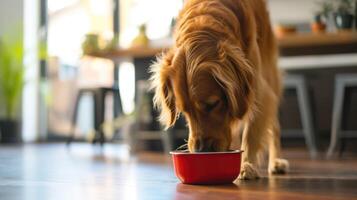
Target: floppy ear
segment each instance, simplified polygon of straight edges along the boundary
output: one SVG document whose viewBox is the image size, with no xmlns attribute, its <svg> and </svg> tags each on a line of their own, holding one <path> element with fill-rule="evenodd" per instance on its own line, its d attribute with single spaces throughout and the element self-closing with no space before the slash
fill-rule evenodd
<svg viewBox="0 0 357 200">
<path fill-rule="evenodd" d="M 161 124 L 165 126 L 165 130 L 166 129 L 172 126 L 175 122 L 178 114 L 175 103 L 175 99 L 172 85 L 170 76 L 171 77 L 174 72 L 172 65 L 173 65 L 174 54 L 173 51 L 170 51 L 158 58 L 156 63 L 151 66 L 150 70 L 152 74 L 150 79 L 151 81 L 151 87 L 155 92 L 153 101 L 155 107 L 159 109 L 160 113 L 159 120 Z"/>
<path fill-rule="evenodd" d="M 222 70 L 214 74 L 222 86 L 225 93 L 228 106 L 231 113 L 232 117 L 240 119 L 244 117 L 247 112 L 255 109 L 253 99 L 254 94 L 255 82 L 253 78 L 254 69 L 249 62 L 245 57 L 241 49 L 233 44 L 226 42 L 219 42 L 217 47 L 218 51 L 218 56 L 221 62 L 224 66 L 220 67 Z"/>
</svg>

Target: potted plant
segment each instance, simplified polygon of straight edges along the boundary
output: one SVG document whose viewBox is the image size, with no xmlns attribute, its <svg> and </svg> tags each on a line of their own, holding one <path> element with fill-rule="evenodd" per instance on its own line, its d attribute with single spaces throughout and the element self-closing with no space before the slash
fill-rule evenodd
<svg viewBox="0 0 357 200">
<path fill-rule="evenodd" d="M 22 92 L 24 75 L 23 56 L 23 48 L 22 39 L 5 38 L 7 40 L 0 40 L 0 106 L 0 111 L 2 114 L 0 117 L 0 141 L 3 143 L 14 143 L 21 142 L 20 126 L 20 122 L 17 118 L 17 111 L 20 96 Z"/>
<path fill-rule="evenodd" d="M 338 4 L 337 5 L 337 10 L 334 16 L 335 18 L 335 23 L 337 28 L 340 29 L 351 29 L 353 24 L 354 17 L 353 14 L 354 10 L 353 9 L 354 5 L 354 0 L 339 0 Z"/>
<path fill-rule="evenodd" d="M 146 30 L 147 28 L 146 24 L 143 24 L 139 26 L 139 32 L 137 36 L 135 37 L 131 43 L 131 47 L 147 47 L 149 44 L 149 38 L 148 38 Z"/>
<path fill-rule="evenodd" d="M 96 53 L 100 50 L 99 45 L 99 34 L 89 33 L 85 35 L 84 43 L 83 41 L 82 46 L 82 50 L 84 55 L 88 55 Z"/>
<path fill-rule="evenodd" d="M 324 16 L 320 13 L 315 15 L 314 20 L 311 24 L 311 29 L 313 33 L 320 33 L 325 32 L 326 28 L 326 23 L 322 20 L 322 16 Z"/>
<path fill-rule="evenodd" d="M 317 2 L 317 5 L 318 9 L 315 14 L 314 16 L 314 20 L 311 24 L 312 33 L 313 32 L 318 33 L 323 32 L 325 31 L 327 27 L 331 27 L 331 23 L 333 27 L 334 26 L 333 21 L 333 15 L 332 17 L 333 11 L 333 4 L 331 0 L 323 0 L 325 1 L 321 1 Z"/>
</svg>

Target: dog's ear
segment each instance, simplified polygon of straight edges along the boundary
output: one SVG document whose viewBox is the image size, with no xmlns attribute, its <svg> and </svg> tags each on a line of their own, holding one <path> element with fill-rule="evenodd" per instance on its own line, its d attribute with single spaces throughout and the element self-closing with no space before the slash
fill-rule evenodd
<svg viewBox="0 0 357 200">
<path fill-rule="evenodd" d="M 155 106 L 160 112 L 159 120 L 163 126 L 164 125 L 166 129 L 170 127 L 174 124 L 176 120 L 178 115 L 178 111 L 176 107 L 176 100 L 174 95 L 172 82 L 172 78 L 175 72 L 175 60 L 177 60 L 177 54 L 176 56 L 173 49 L 164 54 L 159 58 L 158 57 L 157 62 L 152 65 L 150 70 L 152 74 L 151 79 L 151 87 L 155 92 L 153 101 Z"/>
<path fill-rule="evenodd" d="M 249 110 L 254 110 L 254 104 L 253 99 L 255 84 L 253 77 L 254 69 L 249 62 L 245 57 L 241 49 L 237 46 L 233 44 L 226 42 L 219 42 L 217 46 L 220 63 L 223 63 L 224 65 L 219 73 L 217 78 L 225 92 L 226 100 L 228 105 L 228 109 L 230 110 L 232 117 L 242 119 Z"/>
</svg>

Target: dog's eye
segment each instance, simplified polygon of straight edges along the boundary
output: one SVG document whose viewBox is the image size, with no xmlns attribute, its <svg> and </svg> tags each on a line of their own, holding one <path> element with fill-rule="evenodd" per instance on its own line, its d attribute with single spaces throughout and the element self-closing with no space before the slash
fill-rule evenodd
<svg viewBox="0 0 357 200">
<path fill-rule="evenodd" d="M 212 102 L 206 102 L 204 105 L 205 111 L 210 112 L 211 111 L 216 107 L 217 107 L 220 101 L 218 100 L 216 100 Z"/>
</svg>

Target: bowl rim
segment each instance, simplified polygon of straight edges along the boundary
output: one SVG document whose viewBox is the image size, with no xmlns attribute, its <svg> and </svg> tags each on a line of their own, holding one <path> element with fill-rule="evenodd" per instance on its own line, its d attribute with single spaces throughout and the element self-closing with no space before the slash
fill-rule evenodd
<svg viewBox="0 0 357 200">
<path fill-rule="evenodd" d="M 197 154 L 197 155 L 218 154 L 236 154 L 244 152 L 244 150 L 234 150 L 219 152 L 197 152 L 191 153 L 187 150 L 181 151 L 183 150 L 176 150 L 168 152 L 172 155 L 193 155 Z"/>
</svg>

